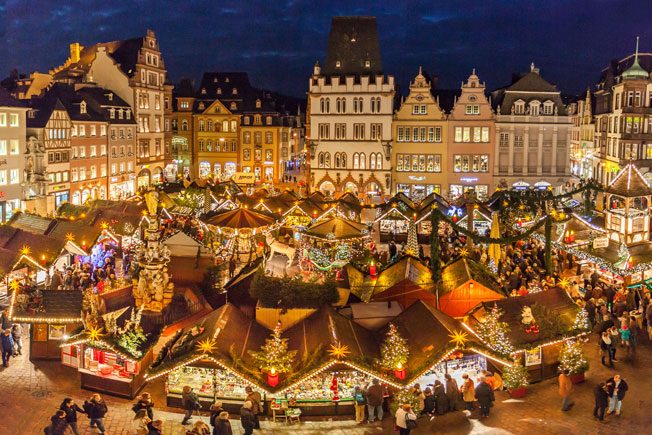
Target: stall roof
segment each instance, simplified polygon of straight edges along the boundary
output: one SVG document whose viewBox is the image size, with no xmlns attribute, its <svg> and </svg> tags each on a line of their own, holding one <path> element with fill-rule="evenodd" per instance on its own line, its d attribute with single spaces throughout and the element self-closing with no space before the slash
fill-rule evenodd
<svg viewBox="0 0 652 435">
<path fill-rule="evenodd" d="M 323 221 L 316 222 L 307 229 L 304 234 L 310 236 L 324 239 L 341 240 L 367 236 L 367 225 L 346 219 L 339 216 L 335 216 Z"/>
<path fill-rule="evenodd" d="M 246 228 L 256 228 L 268 226 L 274 224 L 276 221 L 272 216 L 258 211 L 245 208 L 239 208 L 233 210 L 222 212 L 203 219 L 206 224 L 215 226 L 215 227 L 239 229 Z"/>
<path fill-rule="evenodd" d="M 605 192 L 628 198 L 652 195 L 652 190 L 647 181 L 633 164 L 628 163 L 605 190 Z"/>
<path fill-rule="evenodd" d="M 450 292 L 458 288 L 470 280 L 473 280 L 494 291 L 501 292 L 499 283 L 486 267 L 467 257 L 461 257 L 444 267 L 442 271 L 442 289 L 441 296 Z"/>
<path fill-rule="evenodd" d="M 42 290 L 43 300 L 42 307 L 42 311 L 31 313 L 26 307 L 19 303 L 19 299 L 17 294 L 12 295 L 10 310 L 10 318 L 15 321 L 27 323 L 81 323 L 82 304 L 83 294 L 79 291 L 49 290 Z"/>
<path fill-rule="evenodd" d="M 15 228 L 9 224 L 0 226 L 0 247 L 3 253 L 0 257 L 0 269 L 5 273 L 9 272 L 17 261 L 24 255 L 42 264 L 48 265 L 58 257 L 66 243 L 65 240 L 56 239 L 52 237 Z M 41 260 L 42 256 L 44 256 L 44 260 Z"/>
<path fill-rule="evenodd" d="M 512 297 L 490 302 L 483 302 L 469 313 L 471 321 L 469 326 L 472 328 L 484 318 L 486 312 L 490 310 L 495 305 L 504 312 L 501 320 L 508 324 L 508 335 L 516 350 L 542 344 L 549 341 L 564 338 L 561 334 L 554 336 L 542 333 L 529 333 L 525 331 L 525 326 L 522 322 L 522 311 L 524 307 L 540 306 L 550 311 L 548 317 L 559 323 L 560 328 L 571 331 L 580 308 L 575 304 L 566 291 L 559 287 L 555 287 L 548 290 L 532 293 L 525 296 Z"/>
</svg>

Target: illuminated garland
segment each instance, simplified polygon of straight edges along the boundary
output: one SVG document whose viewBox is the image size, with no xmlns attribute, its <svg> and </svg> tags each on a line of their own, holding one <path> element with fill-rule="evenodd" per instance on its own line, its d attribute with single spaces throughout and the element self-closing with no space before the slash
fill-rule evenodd
<svg viewBox="0 0 652 435">
<path fill-rule="evenodd" d="M 509 327 L 507 323 L 500 320 L 504 312 L 495 305 L 494 305 L 483 320 L 483 321 L 478 324 L 477 331 L 482 340 L 493 350 L 503 356 L 510 356 L 515 350 L 507 335 Z"/>
<path fill-rule="evenodd" d="M 384 341 L 381 346 L 381 357 L 380 364 L 383 368 L 391 370 L 404 367 L 408 360 L 409 354 L 409 350 L 406 339 L 402 337 L 397 328 L 393 323 L 389 323 L 389 328 Z"/>
<path fill-rule="evenodd" d="M 573 375 L 583 373 L 587 371 L 589 367 L 589 362 L 583 352 L 583 345 L 578 341 L 572 341 L 570 340 L 565 343 L 560 351 L 559 358 L 560 363 L 559 368 L 561 371 L 568 370 L 570 375 Z"/>
</svg>

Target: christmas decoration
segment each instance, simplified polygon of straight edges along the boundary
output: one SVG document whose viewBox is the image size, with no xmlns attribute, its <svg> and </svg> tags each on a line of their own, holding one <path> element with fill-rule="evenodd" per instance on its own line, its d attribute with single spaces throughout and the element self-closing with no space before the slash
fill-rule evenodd
<svg viewBox="0 0 652 435">
<path fill-rule="evenodd" d="M 404 404 L 408 404 L 412 406 L 412 409 L 418 411 L 420 405 L 419 400 L 419 396 L 415 395 L 411 389 L 407 388 L 397 391 L 394 395 L 394 397 L 390 404 L 390 409 L 394 414 L 398 408 Z"/>
<path fill-rule="evenodd" d="M 199 341 L 196 346 L 198 351 L 204 354 L 209 354 L 213 352 L 216 348 L 216 342 L 214 338 L 207 338 Z"/>
<path fill-rule="evenodd" d="M 335 344 L 331 344 L 330 348 L 328 352 L 331 356 L 338 359 L 342 359 L 346 357 L 350 352 L 350 351 L 347 345 L 342 345 L 339 341 Z"/>
<path fill-rule="evenodd" d="M 394 324 L 390 323 L 386 337 L 381 347 L 381 358 L 380 365 L 384 368 L 390 370 L 396 369 L 403 370 L 409 355 L 409 350 L 407 344 L 407 340 L 401 336 Z"/>
<path fill-rule="evenodd" d="M 331 384 L 330 389 L 332 393 L 332 400 L 335 402 L 340 400 L 339 394 L 338 381 L 336 376 L 333 376 Z"/>
<path fill-rule="evenodd" d="M 448 335 L 452 339 L 449 341 L 459 348 L 464 348 L 465 344 L 468 339 L 468 335 L 466 332 L 458 330 L 459 331 L 455 331 L 452 333 Z"/>
<path fill-rule="evenodd" d="M 529 383 L 529 376 L 528 371 L 523 365 L 517 364 L 512 365 L 504 367 L 503 376 L 504 384 L 507 389 L 516 389 L 527 386 Z"/>
<path fill-rule="evenodd" d="M 560 363 L 559 368 L 560 371 L 568 370 L 570 375 L 575 375 L 586 372 L 589 367 L 589 362 L 583 352 L 582 344 L 579 341 L 567 340 L 560 351 L 559 358 Z"/>
<path fill-rule="evenodd" d="M 536 321 L 535 317 L 533 315 L 531 307 L 527 306 L 522 308 L 521 317 L 521 324 L 526 325 L 525 332 L 534 334 L 539 333 L 539 328 Z"/>
<path fill-rule="evenodd" d="M 580 332 L 581 331 L 590 331 L 591 327 L 589 322 L 588 313 L 583 307 L 578 312 L 575 319 L 574 323 L 572 327 L 572 331 Z"/>
<path fill-rule="evenodd" d="M 406 246 L 404 250 L 405 254 L 417 257 L 419 256 L 419 248 L 417 236 L 417 227 L 415 222 L 410 221 L 408 225 L 408 237 Z"/>
<path fill-rule="evenodd" d="M 262 346 L 260 351 L 248 351 L 256 362 L 259 368 L 270 373 L 284 373 L 289 372 L 292 368 L 292 363 L 297 351 L 288 351 L 288 339 L 281 336 L 280 322 L 274 329 L 270 338 L 266 339 L 265 344 Z"/>
<path fill-rule="evenodd" d="M 503 314 L 503 312 L 495 305 L 487 314 L 482 323 L 478 325 L 477 331 L 483 341 L 493 350 L 503 356 L 510 356 L 515 350 L 508 337 L 508 324 L 500 320 Z"/>
</svg>

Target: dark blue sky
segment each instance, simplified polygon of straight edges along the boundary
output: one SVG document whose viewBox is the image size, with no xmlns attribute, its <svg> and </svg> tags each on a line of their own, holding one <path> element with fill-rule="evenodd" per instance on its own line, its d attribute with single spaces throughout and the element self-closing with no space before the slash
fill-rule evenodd
<svg viewBox="0 0 652 435">
<path fill-rule="evenodd" d="M 298 96 L 303 96 L 315 60 L 324 58 L 331 17 L 335 15 L 377 15 L 385 71 L 394 75 L 404 88 L 420 66 L 440 76 L 441 87 L 458 87 L 474 67 L 490 89 L 507 84 L 513 71 L 527 71 L 532 60 L 540 67 L 544 78 L 557 83 L 564 92 L 580 92 L 595 81 L 610 59 L 623 57 L 634 50 L 635 36 L 641 35 L 641 51 L 652 52 L 652 0 L 443 0 L 421 1 L 379 0 L 358 2 L 310 0 L 158 0 L 109 1 L 105 0 L 8 0 L 0 2 L 0 34 L 5 42 L 0 45 L 0 75 L 4 77 L 14 66 L 22 72 L 48 69 L 65 61 L 69 42 L 78 41 L 83 44 L 127 38 L 143 34 L 150 27 L 157 33 L 171 79 L 175 81 L 184 75 L 199 80 L 203 70 L 248 70 L 255 85 Z"/>
</svg>

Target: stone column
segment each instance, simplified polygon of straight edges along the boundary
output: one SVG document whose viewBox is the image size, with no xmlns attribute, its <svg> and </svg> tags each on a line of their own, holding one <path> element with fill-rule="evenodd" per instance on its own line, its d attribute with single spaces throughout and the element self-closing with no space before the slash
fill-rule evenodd
<svg viewBox="0 0 652 435">
<path fill-rule="evenodd" d="M 509 142 L 508 165 L 508 176 L 512 176 L 514 172 L 514 129 L 512 125 L 510 128 Z"/>
<path fill-rule="evenodd" d="M 538 136 L 537 149 L 537 176 L 542 176 L 543 162 L 543 126 L 539 126 Z"/>
<path fill-rule="evenodd" d="M 555 176 L 557 173 L 557 154 L 558 132 L 558 126 L 553 127 L 552 148 L 551 176 Z M 564 160 L 564 169 L 562 173 L 564 174 L 566 173 L 565 168 L 571 156 L 567 156 Z"/>
<path fill-rule="evenodd" d="M 528 176 L 528 168 L 529 146 L 529 128 L 526 128 L 524 132 L 523 139 L 523 168 L 522 172 L 524 176 Z"/>
<path fill-rule="evenodd" d="M 493 175 L 498 175 L 500 171 L 499 167 L 500 153 L 500 127 L 496 126 L 495 139 L 494 169 L 493 173 L 495 174 Z"/>
</svg>

